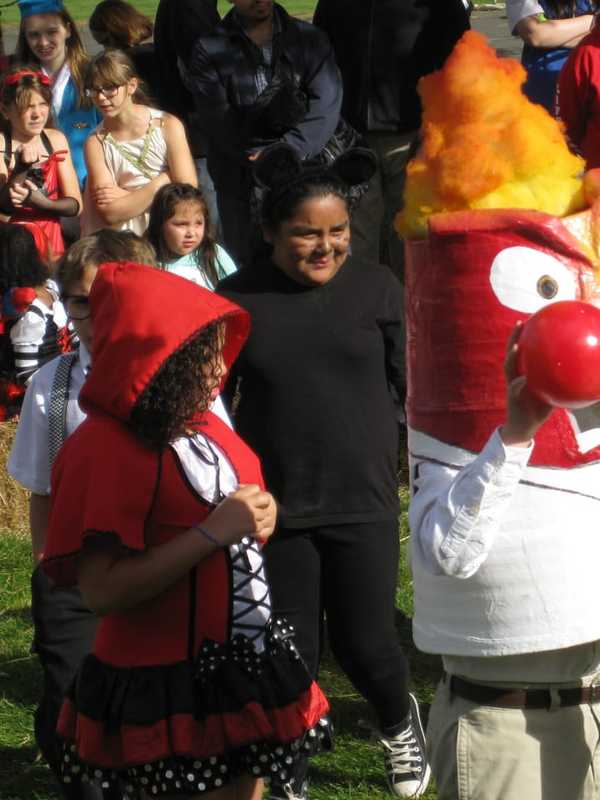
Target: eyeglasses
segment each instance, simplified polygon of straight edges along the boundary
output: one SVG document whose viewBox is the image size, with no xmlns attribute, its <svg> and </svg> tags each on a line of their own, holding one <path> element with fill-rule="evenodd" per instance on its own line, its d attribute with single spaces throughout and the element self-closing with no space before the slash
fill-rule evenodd
<svg viewBox="0 0 600 800">
<path fill-rule="evenodd" d="M 97 87 L 93 87 L 85 89 L 85 93 L 86 97 L 91 98 L 97 97 L 101 94 L 103 94 L 105 98 L 109 99 L 115 96 L 123 84 L 120 85 L 112 84 L 110 85 Z"/>
<path fill-rule="evenodd" d="M 89 297 L 82 295 L 63 295 L 61 298 L 67 314 L 70 319 L 74 321 L 82 321 L 86 319 L 90 316 Z"/>
</svg>

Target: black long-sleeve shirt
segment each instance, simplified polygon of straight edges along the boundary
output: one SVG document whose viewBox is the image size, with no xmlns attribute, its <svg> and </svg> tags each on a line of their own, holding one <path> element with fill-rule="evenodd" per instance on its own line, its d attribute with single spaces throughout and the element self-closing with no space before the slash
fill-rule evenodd
<svg viewBox="0 0 600 800">
<path fill-rule="evenodd" d="M 349 257 L 332 280 L 323 286 L 309 287 L 296 283 L 269 262 L 235 274 L 221 282 L 217 290 L 250 312 L 252 323 L 251 334 L 238 360 L 232 380 L 240 378 L 240 399 L 235 418 L 236 430 L 261 457 L 267 485 L 279 503 L 279 521 L 284 527 L 297 528 L 388 519 L 398 512 L 397 474 L 398 428 L 391 386 L 403 399 L 405 387 L 401 285 L 386 267 L 368 266 Z"/>
</svg>

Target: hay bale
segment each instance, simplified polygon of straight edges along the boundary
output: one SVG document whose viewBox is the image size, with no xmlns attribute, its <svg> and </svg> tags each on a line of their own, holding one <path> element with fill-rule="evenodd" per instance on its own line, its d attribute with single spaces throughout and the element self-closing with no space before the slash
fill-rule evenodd
<svg viewBox="0 0 600 800">
<path fill-rule="evenodd" d="M 16 430 L 16 422 L 0 422 L 0 529 L 7 529 L 29 536 L 28 510 L 29 493 L 9 476 L 6 469 L 6 465 Z"/>
</svg>

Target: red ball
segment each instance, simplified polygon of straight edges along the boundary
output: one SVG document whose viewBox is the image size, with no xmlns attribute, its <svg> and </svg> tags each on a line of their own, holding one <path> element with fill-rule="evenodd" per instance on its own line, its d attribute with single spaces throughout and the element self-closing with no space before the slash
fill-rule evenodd
<svg viewBox="0 0 600 800">
<path fill-rule="evenodd" d="M 600 309 L 589 303 L 578 301 L 561 301 L 546 306 L 531 316 L 524 326 L 519 340 L 518 371 L 526 376 L 528 385 L 532 392 L 550 405 L 567 408 L 581 408 L 600 401 Z"/>
</svg>

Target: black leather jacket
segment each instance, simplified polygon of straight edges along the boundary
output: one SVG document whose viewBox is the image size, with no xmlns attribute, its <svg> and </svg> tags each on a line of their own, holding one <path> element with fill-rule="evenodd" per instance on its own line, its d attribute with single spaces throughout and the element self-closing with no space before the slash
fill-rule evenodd
<svg viewBox="0 0 600 800">
<path fill-rule="evenodd" d="M 327 33 L 333 45 L 336 59 L 341 71 L 344 85 L 343 115 L 359 132 L 375 131 L 408 132 L 420 128 L 421 108 L 416 88 L 419 78 L 441 67 L 458 39 L 469 27 L 469 16 L 463 0 L 318 0 L 313 22 Z"/>
</svg>

